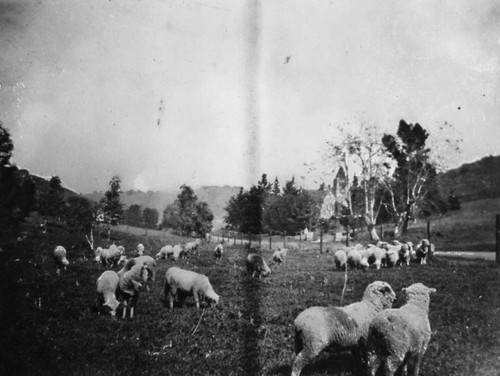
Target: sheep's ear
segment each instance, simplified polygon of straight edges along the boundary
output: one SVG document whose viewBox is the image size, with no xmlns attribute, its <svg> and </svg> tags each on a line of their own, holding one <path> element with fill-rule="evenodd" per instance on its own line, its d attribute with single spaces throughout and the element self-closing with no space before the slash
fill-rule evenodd
<svg viewBox="0 0 500 376">
<path fill-rule="evenodd" d="M 437 290 L 434 288 L 429 288 L 429 294 L 435 293 Z"/>
<path fill-rule="evenodd" d="M 408 292 L 407 291 L 407 289 L 406 288 L 402 288 L 401 292 L 404 293 Z"/>
</svg>

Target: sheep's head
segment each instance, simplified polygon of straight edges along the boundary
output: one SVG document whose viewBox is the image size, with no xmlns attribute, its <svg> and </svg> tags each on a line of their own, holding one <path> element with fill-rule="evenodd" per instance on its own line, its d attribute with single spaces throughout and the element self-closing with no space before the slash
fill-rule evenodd
<svg viewBox="0 0 500 376">
<path fill-rule="evenodd" d="M 117 247 L 118 251 L 119 249 L 120 255 L 123 255 L 125 251 L 125 248 L 121 245 Z"/>
<path fill-rule="evenodd" d="M 143 282 L 147 282 L 149 278 L 149 270 L 147 266 L 148 265 L 143 264 L 141 268 L 140 277 L 140 278 Z"/>
<path fill-rule="evenodd" d="M 363 297 L 363 300 L 368 300 L 377 303 L 381 303 L 383 309 L 391 308 L 393 303 L 396 298 L 396 294 L 391 287 L 387 282 L 379 281 L 375 281 L 366 287 Z"/>
<path fill-rule="evenodd" d="M 114 313 L 120 304 L 120 303 L 116 298 L 115 296 L 110 296 L 106 301 L 103 305 L 109 307 L 111 310 L 111 314 L 114 315 Z"/>
<path fill-rule="evenodd" d="M 403 302 L 422 306 L 428 309 L 429 304 L 430 300 L 430 294 L 435 293 L 437 290 L 434 288 L 430 288 L 421 283 L 416 283 L 402 289 L 403 298 Z"/>
<path fill-rule="evenodd" d="M 97 247 L 95 251 L 95 262 L 100 262 L 101 256 L 102 251 L 103 253 L 103 248 L 101 247 Z"/>
<path fill-rule="evenodd" d="M 127 261 L 127 260 L 126 256 L 122 255 L 122 257 L 121 255 L 117 264 L 119 266 L 123 267 Z"/>
<path fill-rule="evenodd" d="M 143 244 L 141 243 L 140 242 L 137 246 L 137 252 L 140 253 L 144 252 L 145 249 Z"/>
</svg>

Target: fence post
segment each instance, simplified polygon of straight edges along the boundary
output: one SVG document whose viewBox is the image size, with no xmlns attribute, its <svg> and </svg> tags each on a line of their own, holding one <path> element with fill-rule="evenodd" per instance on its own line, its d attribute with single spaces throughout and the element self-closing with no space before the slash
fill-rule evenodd
<svg viewBox="0 0 500 376">
<path fill-rule="evenodd" d="M 350 228 L 349 224 L 347 224 L 346 229 L 346 247 L 349 247 L 349 240 L 350 232 Z"/>
<path fill-rule="evenodd" d="M 237 233 L 233 232 L 233 245 L 237 244 L 236 243 L 236 234 Z"/>
<path fill-rule="evenodd" d="M 259 248 L 261 245 L 261 233 L 259 233 Z"/>
<path fill-rule="evenodd" d="M 252 237 L 251 239 L 251 233 L 249 233 L 249 249 L 251 246 Z"/>
<path fill-rule="evenodd" d="M 302 250 L 302 237 L 300 232 L 299 235 L 299 249 Z"/>
<path fill-rule="evenodd" d="M 269 248 L 271 251 L 272 247 L 272 231 L 270 231 L 269 234 Z"/>
<path fill-rule="evenodd" d="M 431 237 L 430 224 L 430 219 L 428 219 L 427 222 L 427 238 L 430 242 L 431 241 Z"/>
<path fill-rule="evenodd" d="M 286 231 L 284 231 L 283 238 L 283 247 L 286 248 Z"/>
<path fill-rule="evenodd" d="M 496 263 L 499 264 L 500 264 L 500 215 L 497 214 L 496 217 Z"/>
</svg>

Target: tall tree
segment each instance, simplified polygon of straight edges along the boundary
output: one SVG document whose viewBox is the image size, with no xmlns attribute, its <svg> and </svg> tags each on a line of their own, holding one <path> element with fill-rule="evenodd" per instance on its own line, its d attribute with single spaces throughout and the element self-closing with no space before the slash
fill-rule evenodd
<svg viewBox="0 0 500 376">
<path fill-rule="evenodd" d="M 128 225 L 136 227 L 141 227 L 143 214 L 141 208 L 141 206 L 137 204 L 131 204 L 125 213 L 125 221 Z"/>
<path fill-rule="evenodd" d="M 70 196 L 67 200 L 67 208 L 65 212 L 66 223 L 67 223 L 70 231 L 76 233 L 81 233 L 85 236 L 90 233 L 92 228 L 94 224 L 95 216 L 95 208 L 89 200 L 84 197 L 78 196 Z"/>
<path fill-rule="evenodd" d="M 281 189 L 280 184 L 277 177 L 276 177 L 273 184 L 271 192 L 274 195 L 279 195 L 281 193 Z"/>
<path fill-rule="evenodd" d="M 57 176 L 52 176 L 49 182 L 49 186 L 48 190 L 46 194 L 41 195 L 40 200 L 40 208 L 41 214 L 53 217 L 57 219 L 61 220 L 64 215 L 64 213 L 66 206 L 64 198 L 64 190 L 61 179 Z"/>
<path fill-rule="evenodd" d="M 4 127 L 2 122 L 0 120 L 0 166 L 5 166 L 10 164 L 10 158 L 12 157 L 12 153 L 14 149 L 14 145 L 12 141 L 11 136 L 8 130 Z"/>
<path fill-rule="evenodd" d="M 159 214 L 157 210 L 153 208 L 145 208 L 143 211 L 143 220 L 145 228 L 152 229 L 156 229 L 158 224 Z"/>
<path fill-rule="evenodd" d="M 99 209 L 99 213 L 98 217 L 101 222 L 105 223 L 108 227 L 108 238 L 110 237 L 111 227 L 112 226 L 119 224 L 123 216 L 123 206 L 120 201 L 121 187 L 121 179 L 117 176 L 113 176 L 110 181 L 108 190 L 105 192 L 105 196 L 100 200 Z"/>
<path fill-rule="evenodd" d="M 435 183 L 436 165 L 431 161 L 430 154 L 430 148 L 428 148 L 426 142 L 429 136 L 428 132 L 419 124 L 410 124 L 401 119 L 398 128 L 396 137 L 390 134 L 385 134 L 382 139 L 383 144 L 392 157 L 396 162 L 397 166 L 393 178 L 387 180 L 387 185 L 390 196 L 390 206 L 396 225 L 396 234 L 400 230 L 403 235 L 407 230 L 410 219 L 415 217 L 417 209 L 422 207 L 425 201 L 430 199 L 431 193 L 436 191 Z"/>
</svg>

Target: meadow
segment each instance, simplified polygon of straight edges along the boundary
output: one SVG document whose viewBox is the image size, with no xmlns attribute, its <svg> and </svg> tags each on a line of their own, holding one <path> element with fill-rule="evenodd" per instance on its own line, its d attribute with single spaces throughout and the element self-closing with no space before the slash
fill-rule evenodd
<svg viewBox="0 0 500 376">
<path fill-rule="evenodd" d="M 500 366 L 500 277 L 498 267 L 492 262 L 434 258 L 429 264 L 390 269 L 348 272 L 345 294 L 341 303 L 345 272 L 335 270 L 332 253 L 341 243 L 329 244 L 330 252 L 320 254 L 317 243 L 304 243 L 303 249 L 289 253 L 284 265 L 277 266 L 270 263 L 272 274 L 269 278 L 253 279 L 246 274 L 244 259 L 249 250 L 243 245 L 226 243 L 223 259 L 216 263 L 212 253 L 215 243 L 205 243 L 190 258 L 176 261 L 164 260 L 158 262 L 157 280 L 150 285 L 149 291 L 142 290 L 134 319 L 113 318 L 97 314 L 94 283 L 105 268 L 93 262 L 89 248 L 75 235 L 55 233 L 34 235 L 18 248 L 15 244 L 5 247 L 0 257 L 0 328 L 1 332 L 0 375 L 289 375 L 294 357 L 293 320 L 305 308 L 316 305 L 345 305 L 360 299 L 366 286 L 376 280 L 388 281 L 396 292 L 417 281 L 438 289 L 431 299 L 430 318 L 433 334 L 421 371 L 421 375 L 496 375 Z M 173 264 L 207 275 L 221 299 L 219 306 L 196 309 L 193 298 L 188 298 L 183 306 L 170 311 L 166 306 L 163 296 L 163 274 Z M 349 353 L 325 353 L 303 371 L 303 375 L 351 375 L 351 357 Z M 180 240 L 120 234 L 113 241 L 124 246 L 130 254 L 139 241 L 145 243 L 149 254 L 154 256 L 163 244 Z M 51 253 L 57 243 L 66 245 L 71 265 L 62 276 L 56 276 Z M 272 251 L 263 249 L 262 255 L 270 261 Z M 100 238 L 97 245 L 107 245 L 107 239 Z"/>
</svg>

